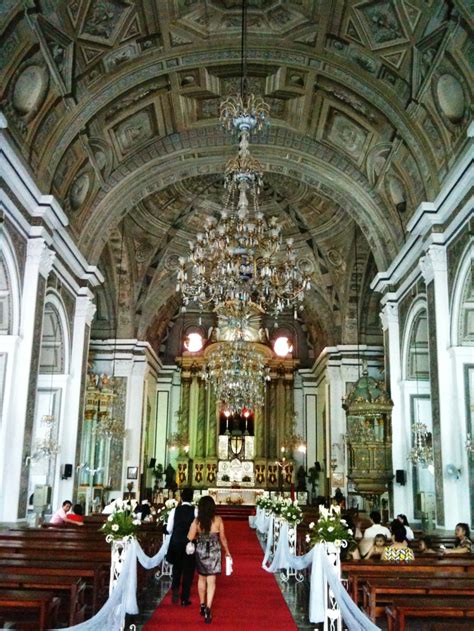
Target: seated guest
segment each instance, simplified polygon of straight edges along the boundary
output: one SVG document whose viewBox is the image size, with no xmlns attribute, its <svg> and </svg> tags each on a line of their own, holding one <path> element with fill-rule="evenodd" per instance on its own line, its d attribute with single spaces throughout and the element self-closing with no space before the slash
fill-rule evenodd
<svg viewBox="0 0 474 631">
<path fill-rule="evenodd" d="M 413 531 L 409 525 L 406 515 L 402 514 L 398 514 L 400 515 L 397 515 L 397 520 L 404 525 L 407 533 L 407 541 L 413 541 L 415 537 Z"/>
<path fill-rule="evenodd" d="M 381 513 L 375 510 L 370 513 L 370 518 L 372 522 L 372 525 L 366 529 L 362 538 L 359 544 L 359 551 L 363 559 L 374 543 L 374 539 L 377 534 L 382 534 L 389 540 L 391 536 L 391 533 L 389 529 L 381 524 Z"/>
<path fill-rule="evenodd" d="M 471 553 L 472 543 L 470 539 L 470 529 L 467 523 L 457 523 L 455 530 L 455 541 L 454 548 L 446 549 L 444 550 L 444 554 L 467 554 Z"/>
<path fill-rule="evenodd" d="M 365 556 L 364 559 L 376 558 L 380 558 L 384 550 L 387 545 L 387 541 L 386 537 L 382 534 L 377 534 L 374 539 L 374 543 Z"/>
<path fill-rule="evenodd" d="M 73 522 L 74 525 L 83 526 L 84 522 L 83 509 L 81 504 L 75 504 L 73 507 L 71 512 L 67 513 L 66 518 L 66 523 Z"/>
<path fill-rule="evenodd" d="M 427 536 L 424 536 L 420 538 L 418 551 L 419 553 L 424 555 L 429 554 L 438 554 L 438 552 L 432 548 L 432 541 L 431 537 Z"/>
<path fill-rule="evenodd" d="M 69 500 L 64 500 L 61 507 L 53 514 L 49 523 L 55 526 L 64 526 L 67 521 L 67 514 L 70 510 L 72 506 L 72 502 Z"/>
<path fill-rule="evenodd" d="M 399 521 L 399 526 L 394 527 L 391 538 L 392 538 L 392 544 L 385 548 L 381 556 L 381 561 L 396 562 L 403 562 L 405 563 L 413 561 L 415 557 L 412 549 L 408 547 L 406 539 L 406 529 Z"/>
</svg>

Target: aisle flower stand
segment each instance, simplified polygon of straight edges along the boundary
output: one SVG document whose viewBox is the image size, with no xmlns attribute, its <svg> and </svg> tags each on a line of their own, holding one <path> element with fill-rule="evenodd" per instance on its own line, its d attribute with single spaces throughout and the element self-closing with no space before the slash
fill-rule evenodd
<svg viewBox="0 0 474 631">
<path fill-rule="evenodd" d="M 296 556 L 297 552 L 296 548 L 297 546 L 297 525 L 292 523 L 288 522 L 288 540 L 289 550 L 290 554 Z M 294 578 L 298 584 L 304 580 L 304 574 L 300 571 L 294 568 L 289 568 L 281 570 L 280 575 L 283 582 L 287 583 L 290 578 Z"/>
<path fill-rule="evenodd" d="M 282 523 L 280 518 L 279 517 L 275 515 L 273 521 L 273 534 L 271 550 L 271 558 L 273 558 L 278 544 L 280 533 Z"/>
<path fill-rule="evenodd" d="M 172 573 L 173 565 L 167 562 L 165 557 L 160 565 L 157 570 L 154 576 L 157 581 L 165 577 L 172 578 Z M 165 545 L 166 541 L 169 539 L 170 535 L 164 534 L 163 537 L 163 545 Z"/>
<path fill-rule="evenodd" d="M 324 594 L 325 617 L 323 631 L 342 631 L 342 616 L 333 592 L 327 583 Z M 325 542 L 324 545 L 328 560 L 331 565 L 334 569 L 339 581 L 341 578 L 341 570 L 340 553 L 341 547 L 347 547 L 347 541 L 339 541 L 337 542 Z"/>
<path fill-rule="evenodd" d="M 110 596 L 121 573 L 127 552 L 131 544 L 133 537 L 130 536 L 119 539 L 114 539 L 111 535 L 107 535 L 106 541 L 111 544 L 111 562 L 109 586 L 109 596 Z"/>
</svg>

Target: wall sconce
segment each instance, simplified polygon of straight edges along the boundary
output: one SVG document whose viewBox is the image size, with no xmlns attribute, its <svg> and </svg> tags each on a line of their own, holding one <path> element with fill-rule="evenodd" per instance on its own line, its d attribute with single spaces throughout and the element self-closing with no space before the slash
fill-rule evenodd
<svg viewBox="0 0 474 631">
<path fill-rule="evenodd" d="M 454 465 L 450 464 L 446 466 L 446 473 L 447 477 L 459 480 L 462 470 Z"/>
</svg>

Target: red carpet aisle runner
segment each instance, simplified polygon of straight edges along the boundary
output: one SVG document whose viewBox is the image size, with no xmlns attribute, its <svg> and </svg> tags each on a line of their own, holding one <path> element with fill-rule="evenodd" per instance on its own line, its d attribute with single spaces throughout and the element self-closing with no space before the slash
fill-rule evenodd
<svg viewBox="0 0 474 631">
<path fill-rule="evenodd" d="M 143 631 L 180 630 L 191 628 L 228 630 L 257 631 L 298 631 L 289 610 L 273 575 L 268 573 L 261 568 L 263 553 L 255 532 L 249 528 L 248 523 L 241 521 L 224 520 L 226 534 L 233 559 L 233 574 L 229 576 L 222 575 L 217 578 L 217 587 L 212 609 L 213 619 L 211 625 L 205 625 L 204 620 L 199 614 L 199 600 L 196 581 L 192 589 L 191 596 L 192 606 L 182 608 L 180 604 L 171 604 L 171 589 L 151 618 L 143 627 Z"/>
</svg>

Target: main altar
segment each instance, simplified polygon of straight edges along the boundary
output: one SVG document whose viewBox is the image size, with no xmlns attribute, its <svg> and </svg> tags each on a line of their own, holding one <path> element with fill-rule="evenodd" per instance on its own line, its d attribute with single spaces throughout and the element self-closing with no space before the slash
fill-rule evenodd
<svg viewBox="0 0 474 631">
<path fill-rule="evenodd" d="M 173 462 L 177 471 L 177 482 L 180 487 L 188 485 L 196 489 L 217 489 L 217 498 L 228 493 L 228 489 L 242 489 L 254 504 L 256 492 L 264 490 L 276 491 L 289 490 L 295 481 L 295 465 L 292 452 L 285 447 L 294 428 L 294 373 L 299 362 L 289 355 L 278 357 L 257 328 L 251 343 L 264 355 L 269 378 L 265 388 L 264 405 L 254 410 L 228 411 L 216 397 L 213 387 L 205 380 L 203 368 L 209 355 L 222 338 L 224 328 L 220 320 L 220 330 L 216 339 L 211 341 L 199 352 L 185 352 L 176 360 L 181 368 L 181 395 L 180 408 L 174 429 L 178 453 Z M 246 334 L 250 336 L 254 332 L 249 329 Z"/>
</svg>

